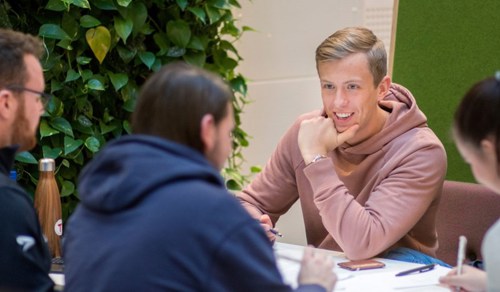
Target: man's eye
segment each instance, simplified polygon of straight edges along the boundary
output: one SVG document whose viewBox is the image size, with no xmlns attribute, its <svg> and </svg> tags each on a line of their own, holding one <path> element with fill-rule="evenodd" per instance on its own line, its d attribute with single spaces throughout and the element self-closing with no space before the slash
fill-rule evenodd
<svg viewBox="0 0 500 292">
<path fill-rule="evenodd" d="M 359 88 L 359 86 L 355 84 L 350 84 L 346 87 L 349 89 L 355 89 Z"/>
<path fill-rule="evenodd" d="M 335 87 L 331 84 L 325 84 L 324 83 L 323 88 L 328 89 L 332 89 Z"/>
</svg>

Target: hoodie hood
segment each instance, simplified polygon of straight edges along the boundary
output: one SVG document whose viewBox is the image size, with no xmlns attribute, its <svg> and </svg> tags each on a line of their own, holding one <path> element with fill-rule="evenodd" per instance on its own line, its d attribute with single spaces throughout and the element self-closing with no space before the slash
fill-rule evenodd
<svg viewBox="0 0 500 292">
<path fill-rule="evenodd" d="M 85 167 L 80 176 L 78 188 L 81 202 L 87 208 L 96 212 L 116 212 L 134 205 L 153 191 L 162 186 L 175 181 L 190 180 L 203 180 L 209 183 L 223 186 L 223 182 L 218 172 L 205 158 L 202 154 L 188 147 L 162 138 L 144 135 L 128 135 L 110 143 Z"/>
<path fill-rule="evenodd" d="M 379 150 L 385 145 L 391 141 L 407 132 L 416 128 L 427 127 L 427 119 L 423 112 L 418 107 L 414 98 L 408 89 L 398 84 L 392 83 L 389 90 L 384 99 L 379 102 L 380 106 L 390 112 L 388 119 L 383 129 L 378 133 L 359 144 L 352 146 L 346 144 L 342 145 L 342 151 L 354 154 L 363 154 L 368 155 Z"/>
</svg>

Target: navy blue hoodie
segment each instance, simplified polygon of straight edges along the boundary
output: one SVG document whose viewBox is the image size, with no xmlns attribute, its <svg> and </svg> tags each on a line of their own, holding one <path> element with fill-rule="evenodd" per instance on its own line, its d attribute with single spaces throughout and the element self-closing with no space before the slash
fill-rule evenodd
<svg viewBox="0 0 500 292">
<path fill-rule="evenodd" d="M 291 288 L 284 285 L 276 266 L 272 248 L 260 224 L 250 217 L 235 198 L 226 191 L 219 174 L 201 154 L 185 146 L 152 136 L 129 135 L 111 143 L 97 155 L 81 174 L 79 184 L 80 204 L 68 222 L 64 244 L 66 291 L 281 291 L 287 291 Z M 305 290 L 325 291 L 321 287 L 314 285 L 300 287 Z"/>
<path fill-rule="evenodd" d="M 7 176 L 13 164 L 17 147 L 6 147 L 0 149 L 0 220 L 1 224 L 0 231 L 0 291 L 53 291 L 54 284 L 49 276 L 51 261 L 49 251 L 39 224 L 38 218 L 32 202 L 27 193 L 14 181 Z"/>
</svg>

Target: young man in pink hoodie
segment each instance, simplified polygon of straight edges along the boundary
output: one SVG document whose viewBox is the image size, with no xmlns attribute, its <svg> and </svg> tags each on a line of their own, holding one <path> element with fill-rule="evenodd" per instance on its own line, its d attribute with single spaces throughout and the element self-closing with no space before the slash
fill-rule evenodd
<svg viewBox="0 0 500 292">
<path fill-rule="evenodd" d="M 377 256 L 422 263 L 436 262 L 447 265 L 433 258 L 438 247 L 435 218 L 447 166 L 446 155 L 443 145 L 428 126 L 426 117 L 419 109 L 414 98 L 406 88 L 393 83 L 387 73 L 387 55 L 382 41 L 366 28 L 355 27 L 339 30 L 325 40 L 316 50 L 316 61 L 321 87 L 323 109 L 302 115 L 284 135 L 264 169 L 239 196 L 245 208 L 269 230 L 284 213 L 298 200 L 301 204 L 308 243 L 317 247 L 342 251 L 352 260 L 366 259 Z M 275 236 L 268 231 L 271 240 Z"/>
</svg>

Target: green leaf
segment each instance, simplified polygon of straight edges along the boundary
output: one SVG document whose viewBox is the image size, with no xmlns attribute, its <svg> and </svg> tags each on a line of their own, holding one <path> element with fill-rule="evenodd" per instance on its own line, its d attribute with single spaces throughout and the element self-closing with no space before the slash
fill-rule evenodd
<svg viewBox="0 0 500 292">
<path fill-rule="evenodd" d="M 99 151 L 100 145 L 100 144 L 99 140 L 94 137 L 88 137 L 85 142 L 85 145 L 90 151 L 95 153 L 95 152 Z"/>
<path fill-rule="evenodd" d="M 169 57 L 173 57 L 175 58 L 183 56 L 186 52 L 187 51 L 183 48 L 180 48 L 176 46 L 175 46 L 168 48 L 167 56 Z"/>
<path fill-rule="evenodd" d="M 126 111 L 130 112 L 133 112 L 134 108 L 135 108 L 136 100 L 135 98 L 131 98 L 127 100 L 126 100 L 124 104 L 123 103 L 123 107 Z"/>
<path fill-rule="evenodd" d="M 158 32 L 160 33 L 155 33 L 153 36 L 153 38 L 156 44 L 160 49 L 160 51 L 156 54 L 159 56 L 161 56 L 167 53 L 168 52 L 169 44 L 168 38 L 166 34 L 164 33 Z"/>
<path fill-rule="evenodd" d="M 85 28 L 89 28 L 97 26 L 101 24 L 101 22 L 97 19 L 94 17 L 90 15 L 85 15 L 80 18 L 80 26 Z"/>
<path fill-rule="evenodd" d="M 186 0 L 176 0 L 176 1 L 178 5 L 181 9 L 183 11 L 185 10 L 188 4 L 188 1 Z"/>
<path fill-rule="evenodd" d="M 132 1 L 133 0 L 117 0 L 118 5 L 122 6 L 123 7 L 128 7 L 129 5 Z"/>
<path fill-rule="evenodd" d="M 221 31 L 222 34 L 225 34 L 230 35 L 234 37 L 238 37 L 240 34 L 240 30 L 233 24 L 235 23 L 225 23 L 222 30 Z"/>
<path fill-rule="evenodd" d="M 251 172 L 255 174 L 256 173 L 260 173 L 262 170 L 263 169 L 259 166 L 253 166 L 250 168 Z"/>
<path fill-rule="evenodd" d="M 241 6 L 237 0 L 229 0 L 230 5 L 235 6 L 237 8 L 241 8 Z"/>
<path fill-rule="evenodd" d="M 176 45 L 181 48 L 185 48 L 189 42 L 189 41 L 191 37 L 191 31 L 187 22 L 183 20 L 172 20 L 174 21 L 169 21 L 167 24 L 167 34 L 170 40 Z"/>
<path fill-rule="evenodd" d="M 187 10 L 194 14 L 197 18 L 199 20 L 204 24 L 206 24 L 206 14 L 204 10 L 202 8 L 198 7 L 189 7 Z"/>
<path fill-rule="evenodd" d="M 60 12 L 66 10 L 68 7 L 60 0 L 49 0 L 45 7 L 45 9 L 49 10 L 54 11 Z"/>
<path fill-rule="evenodd" d="M 231 88 L 236 92 L 238 92 L 244 95 L 246 95 L 247 91 L 247 87 L 245 79 L 241 76 L 240 75 L 230 81 Z"/>
<path fill-rule="evenodd" d="M 78 123 L 82 126 L 85 127 L 92 127 L 93 124 L 92 123 L 85 115 L 79 115 L 77 119 Z"/>
<path fill-rule="evenodd" d="M 80 77 L 80 74 L 72 69 L 71 69 L 69 70 L 68 70 L 65 81 L 63 82 L 70 82 L 76 80 Z"/>
<path fill-rule="evenodd" d="M 117 33 L 125 44 L 126 44 L 127 39 L 131 33 L 133 28 L 133 21 L 130 19 L 124 19 L 120 17 L 116 16 L 114 18 L 114 27 Z"/>
<path fill-rule="evenodd" d="M 144 64 L 150 69 L 154 63 L 156 58 L 154 54 L 150 52 L 139 52 L 139 57 Z"/>
<path fill-rule="evenodd" d="M 76 58 L 78 64 L 82 65 L 86 65 L 89 64 L 92 59 L 89 57 L 80 56 Z"/>
<path fill-rule="evenodd" d="M 130 124 L 129 121 L 125 120 L 123 122 L 123 129 L 126 129 L 124 130 L 128 133 L 126 134 L 130 134 L 132 133 L 132 129 Z"/>
<path fill-rule="evenodd" d="M 114 0 L 92 0 L 92 4 L 96 7 L 102 10 L 117 10 L 117 9 L 113 1 Z"/>
<path fill-rule="evenodd" d="M 105 89 L 105 88 L 101 81 L 100 81 L 96 79 L 90 79 L 86 85 L 86 87 L 93 90 L 104 91 Z"/>
<path fill-rule="evenodd" d="M 63 88 L 62 83 L 55 79 L 51 79 L 50 90 L 50 91 L 52 94 L 57 91 Z"/>
<path fill-rule="evenodd" d="M 229 42 L 224 40 L 222 40 L 219 45 L 222 50 L 226 51 L 230 51 L 236 54 L 237 56 L 237 51 L 235 47 Z"/>
<path fill-rule="evenodd" d="M 213 7 L 226 10 L 230 10 L 231 8 L 231 7 L 227 2 L 227 0 L 209 0 L 207 1 L 208 5 L 209 5 Z"/>
<path fill-rule="evenodd" d="M 59 26 L 54 24 L 43 24 L 39 29 L 39 36 L 46 38 L 53 39 L 63 40 L 64 39 L 70 39 L 69 35 Z"/>
<path fill-rule="evenodd" d="M 73 50 L 72 46 L 71 45 L 72 41 L 68 39 L 62 39 L 64 40 L 60 40 L 57 44 L 57 46 L 69 51 Z"/>
<path fill-rule="evenodd" d="M 63 159 L 61 163 L 61 164 L 67 168 L 71 167 L 70 166 L 70 162 L 66 159 Z"/>
<path fill-rule="evenodd" d="M 64 0 L 66 1 L 70 2 L 69 3 L 79 7 L 82 8 L 90 9 L 90 5 L 88 1 L 89 0 Z"/>
<path fill-rule="evenodd" d="M 43 118 L 40 122 L 39 130 L 41 139 L 45 137 L 47 137 L 60 133 L 59 131 L 53 128 L 48 125 L 46 120 L 44 119 Z"/>
<path fill-rule="evenodd" d="M 48 146 L 44 145 L 45 146 L 42 146 L 43 157 L 46 158 L 50 158 L 57 159 L 62 152 L 63 151 L 59 148 L 55 148 L 53 149 Z"/>
<path fill-rule="evenodd" d="M 71 125 L 65 118 L 61 117 L 56 117 L 49 123 L 54 129 L 58 130 L 63 133 L 72 137 L 74 137 L 73 131 Z"/>
<path fill-rule="evenodd" d="M 147 8 L 143 2 L 139 1 L 134 1 L 130 7 L 129 8 L 129 9 L 134 12 L 130 14 L 130 18 L 132 19 L 133 25 L 133 30 L 134 36 L 136 35 L 143 30 L 145 24 L 148 17 L 148 12 Z"/>
<path fill-rule="evenodd" d="M 211 7 L 212 6 L 205 5 L 205 10 L 207 14 L 209 19 L 209 23 L 212 24 L 216 23 L 217 21 L 221 19 L 222 15 L 222 14 L 219 10 L 219 9 Z"/>
<path fill-rule="evenodd" d="M 128 63 L 134 58 L 136 54 L 136 50 L 131 50 L 127 48 L 125 48 L 121 46 L 117 46 L 118 53 L 120 57 L 124 62 L 124 63 Z"/>
<path fill-rule="evenodd" d="M 127 74 L 123 73 L 119 73 L 115 74 L 116 73 L 109 72 L 108 75 L 115 89 L 115 91 L 117 91 L 127 84 L 128 80 L 128 78 Z"/>
<path fill-rule="evenodd" d="M 68 136 L 65 136 L 64 139 L 64 154 L 67 155 L 73 152 L 78 149 L 82 144 L 83 146 L 83 141 L 79 139 L 75 140 L 72 138 Z"/>
<path fill-rule="evenodd" d="M 62 184 L 61 193 L 61 197 L 65 197 L 69 196 L 74 193 L 75 189 L 75 187 L 74 183 L 68 180 L 64 180 Z"/>
<path fill-rule="evenodd" d="M 242 188 L 242 187 L 237 181 L 233 179 L 228 179 L 230 180 L 226 181 L 226 186 L 228 190 L 241 190 Z"/>
<path fill-rule="evenodd" d="M 116 123 L 112 123 L 109 125 L 105 124 L 104 122 L 100 122 L 100 132 L 102 135 L 106 134 L 115 130 L 118 126 Z"/>
<path fill-rule="evenodd" d="M 200 37 L 196 36 L 192 36 L 191 40 L 188 45 L 188 48 L 200 51 L 205 51 L 206 49 L 206 45 L 207 45 Z"/>
<path fill-rule="evenodd" d="M 110 48 L 111 44 L 111 35 L 108 29 L 102 25 L 98 27 L 87 30 L 86 35 L 86 40 L 89 45 L 95 56 L 98 60 L 101 65 L 106 56 Z"/>
<path fill-rule="evenodd" d="M 34 164 L 38 164 L 38 162 L 35 158 L 29 151 L 18 152 L 15 158 L 15 160 L 23 163 Z"/>
<path fill-rule="evenodd" d="M 199 67 L 203 67 L 205 63 L 206 58 L 206 54 L 203 52 L 193 52 L 183 56 L 183 59 L 188 63 Z"/>
<path fill-rule="evenodd" d="M 83 81 L 85 82 L 90 79 L 93 75 L 93 73 L 90 69 L 86 69 L 84 70 L 80 73 Z"/>
</svg>

